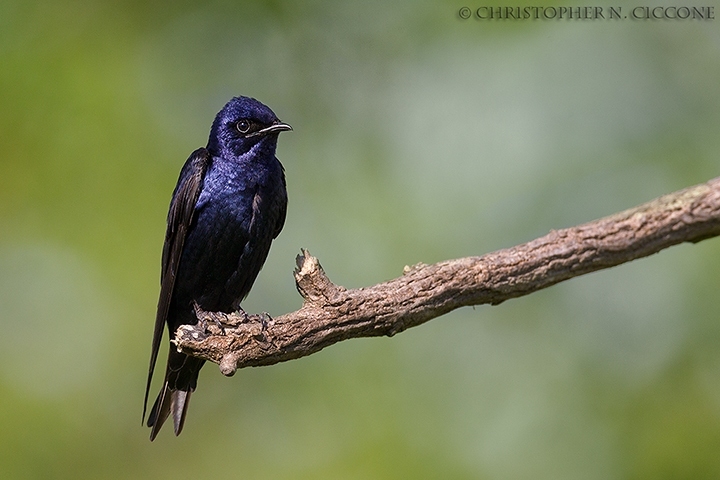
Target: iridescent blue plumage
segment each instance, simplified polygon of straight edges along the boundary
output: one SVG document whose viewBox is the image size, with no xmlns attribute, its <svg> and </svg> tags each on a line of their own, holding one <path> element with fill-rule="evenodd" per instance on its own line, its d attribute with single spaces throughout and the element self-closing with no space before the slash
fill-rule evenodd
<svg viewBox="0 0 720 480">
<path fill-rule="evenodd" d="M 248 294 L 266 258 L 272 241 L 281 232 L 286 214 L 287 198 L 283 167 L 274 155 L 279 132 L 292 129 L 279 121 L 270 109 L 256 100 L 237 96 L 225 105 L 213 122 L 207 147 L 196 150 L 185 163 L 172 198 L 162 259 L 161 285 L 145 399 L 146 407 L 151 380 L 165 324 L 172 339 L 179 325 L 198 323 L 192 307 L 195 301 L 203 310 L 229 313 L 239 308 L 241 302 Z M 148 418 L 148 426 L 152 427 L 151 440 L 155 438 L 164 421 L 172 414 L 176 436 L 182 430 L 190 395 L 195 389 L 199 371 L 204 361 L 177 352 L 171 345 L 164 383 Z"/>
</svg>

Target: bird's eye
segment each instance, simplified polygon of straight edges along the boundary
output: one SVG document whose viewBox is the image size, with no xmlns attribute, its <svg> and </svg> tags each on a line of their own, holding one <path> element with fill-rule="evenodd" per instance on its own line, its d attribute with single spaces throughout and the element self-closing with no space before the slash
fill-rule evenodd
<svg viewBox="0 0 720 480">
<path fill-rule="evenodd" d="M 236 125 L 237 130 L 241 133 L 244 134 L 248 133 L 250 131 L 252 124 L 249 120 L 245 119 L 241 119 L 243 120 L 238 121 Z"/>
</svg>

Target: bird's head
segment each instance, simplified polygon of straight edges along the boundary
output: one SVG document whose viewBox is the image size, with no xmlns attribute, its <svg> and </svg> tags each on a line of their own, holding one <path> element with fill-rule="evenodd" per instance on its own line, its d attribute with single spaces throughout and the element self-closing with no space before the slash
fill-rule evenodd
<svg viewBox="0 0 720 480">
<path fill-rule="evenodd" d="M 282 131 L 292 130 L 291 126 L 280 121 L 269 107 L 252 98 L 239 96 L 230 100 L 217 115 L 212 126 L 208 143 L 208 149 L 214 155 L 227 156 L 231 155 L 240 156 L 248 152 L 254 147 L 273 155 L 276 146 L 278 134 Z"/>
</svg>

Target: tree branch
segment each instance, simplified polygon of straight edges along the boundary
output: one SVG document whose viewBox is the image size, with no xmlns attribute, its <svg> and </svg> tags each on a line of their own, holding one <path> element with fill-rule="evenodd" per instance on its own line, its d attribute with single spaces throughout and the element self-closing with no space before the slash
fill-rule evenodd
<svg viewBox="0 0 720 480">
<path fill-rule="evenodd" d="M 682 242 L 697 242 L 720 234 L 720 176 L 706 183 L 666 195 L 642 205 L 583 225 L 556 231 L 527 243 L 481 256 L 445 261 L 431 265 L 419 264 L 405 268 L 402 276 L 374 286 L 349 290 L 331 283 L 316 258 L 305 250 L 297 257 L 296 286 L 305 302 L 299 310 L 271 319 L 265 315 L 227 314 L 196 311 L 200 322 L 194 326 L 180 326 L 174 341 L 181 352 L 218 363 L 223 374 L 230 376 L 239 368 L 272 364 L 309 355 L 337 342 L 355 337 L 391 336 L 463 306 L 486 304 L 496 305 L 506 300 L 528 294 L 571 278 L 641 258 Z"/>
</svg>

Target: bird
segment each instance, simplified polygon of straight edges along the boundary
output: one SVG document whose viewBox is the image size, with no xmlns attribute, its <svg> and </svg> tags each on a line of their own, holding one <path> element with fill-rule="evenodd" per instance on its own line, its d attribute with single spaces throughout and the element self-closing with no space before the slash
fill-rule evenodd
<svg viewBox="0 0 720 480">
<path fill-rule="evenodd" d="M 284 168 L 275 155 L 279 132 L 292 130 L 291 126 L 280 121 L 271 109 L 254 98 L 239 96 L 231 99 L 214 118 L 206 147 L 195 150 L 182 167 L 170 204 L 161 262 L 161 286 L 154 328 L 142 419 L 144 424 L 153 374 L 165 326 L 172 341 L 179 325 L 198 323 L 194 310 L 195 304 L 205 311 L 229 313 L 241 310 L 240 303 L 248 294 L 266 259 L 272 242 L 282 230 L 287 213 L 287 194 Z M 147 426 L 151 428 L 150 441 L 154 440 L 167 418 L 172 415 L 175 436 L 182 432 L 191 395 L 196 390 L 198 375 L 205 361 L 182 353 L 170 346 L 163 385 L 148 415 Z"/>
</svg>

